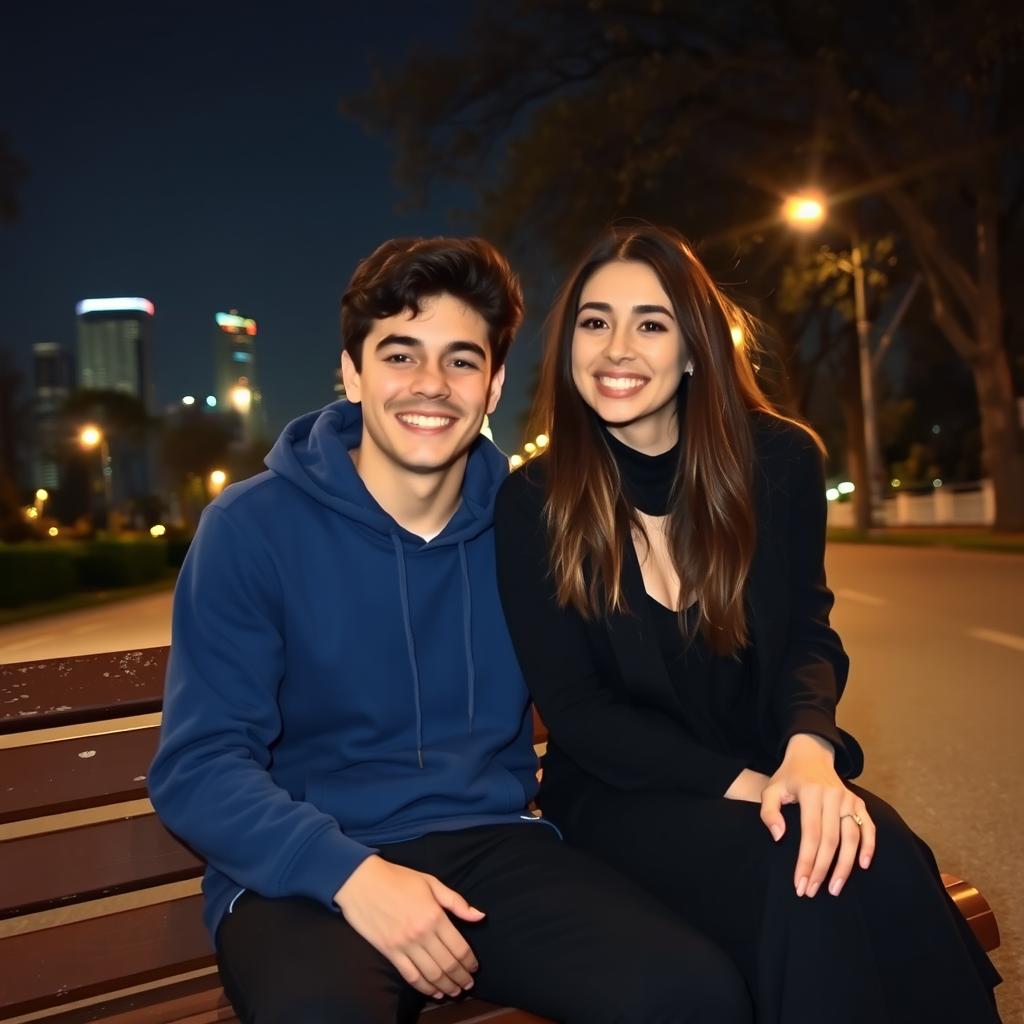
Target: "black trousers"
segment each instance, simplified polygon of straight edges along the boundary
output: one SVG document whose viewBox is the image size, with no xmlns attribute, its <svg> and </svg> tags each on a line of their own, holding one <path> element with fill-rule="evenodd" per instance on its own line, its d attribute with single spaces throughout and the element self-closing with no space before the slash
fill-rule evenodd
<svg viewBox="0 0 1024 1024">
<path fill-rule="evenodd" d="M 752 1020 L 748 991 L 736 967 L 715 945 L 685 925 L 644 892 L 588 856 L 565 845 L 547 824 L 522 824 L 433 834 L 380 849 L 387 860 L 434 875 L 488 915 L 479 925 L 452 919 L 472 947 L 480 965 L 472 992 L 480 998 L 574 1024 L 748 1024 Z M 268 899 L 246 892 L 218 927 L 218 960 L 224 988 L 242 1021 L 254 1024 L 378 1024 L 415 1020 L 425 1001 L 374 948 L 357 934 L 340 915 L 306 899 Z"/>
<path fill-rule="evenodd" d="M 865 801 L 878 830 L 876 855 L 868 870 L 855 867 L 839 897 L 830 896 L 824 885 L 813 899 L 795 897 L 793 878 L 800 839 L 799 808 L 783 807 L 788 830 L 777 845 L 761 821 L 759 804 L 674 793 L 626 793 L 595 783 L 575 787 L 563 804 L 555 788 L 541 794 L 546 814 L 564 831 L 567 841 L 589 851 L 641 885 L 684 920 L 716 942 L 741 969 L 753 994 L 757 1024 L 999 1024 L 992 990 L 1000 978 L 945 891 L 932 853 L 886 802 L 860 787 L 851 786 Z"/>
</svg>

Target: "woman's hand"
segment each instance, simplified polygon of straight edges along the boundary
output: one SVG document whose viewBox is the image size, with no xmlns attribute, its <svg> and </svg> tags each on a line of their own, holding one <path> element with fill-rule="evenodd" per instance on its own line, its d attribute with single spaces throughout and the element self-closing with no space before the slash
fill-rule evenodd
<svg viewBox="0 0 1024 1024">
<path fill-rule="evenodd" d="M 770 781 L 768 776 L 750 769 L 743 769 L 723 795 L 728 799 L 745 801 L 755 803 L 761 803 L 762 793 Z"/>
<path fill-rule="evenodd" d="M 761 799 L 761 818 L 777 842 L 783 836 L 786 826 L 780 805 L 799 803 L 801 816 L 801 840 L 794 877 L 797 896 L 815 896 L 826 876 L 838 848 L 839 853 L 827 891 L 837 897 L 854 867 L 859 847 L 861 869 L 869 866 L 875 850 L 876 831 L 863 800 L 847 788 L 834 770 L 834 748 L 825 740 L 812 734 L 795 734 L 789 741 L 783 761 L 763 791 Z"/>
</svg>

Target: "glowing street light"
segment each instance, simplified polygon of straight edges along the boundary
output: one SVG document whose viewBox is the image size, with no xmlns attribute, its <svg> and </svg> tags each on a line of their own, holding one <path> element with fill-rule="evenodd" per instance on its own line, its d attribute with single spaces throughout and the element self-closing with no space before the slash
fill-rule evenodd
<svg viewBox="0 0 1024 1024">
<path fill-rule="evenodd" d="M 166 527 L 162 524 L 159 523 L 151 526 L 149 533 L 150 532 L 151 537 L 158 538 L 165 535 L 166 531 Z"/>
<path fill-rule="evenodd" d="M 232 388 L 229 395 L 230 402 L 233 408 L 239 413 L 243 415 L 248 414 L 250 410 L 252 401 L 252 392 L 248 385 L 243 383 L 239 383 Z"/>
<path fill-rule="evenodd" d="M 113 503 L 112 492 L 112 466 L 108 443 L 104 433 L 95 424 L 86 424 L 79 433 L 79 441 L 82 447 L 90 450 L 98 448 L 100 453 L 101 465 L 101 473 L 104 491 L 106 523 L 110 525 L 110 515 Z"/>
<path fill-rule="evenodd" d="M 209 475 L 209 487 L 212 495 L 217 495 L 221 493 L 227 481 L 227 473 L 221 469 L 215 469 Z"/>
<path fill-rule="evenodd" d="M 536 437 L 535 442 L 537 448 L 545 448 L 550 442 L 549 435 L 541 433 Z"/>
<path fill-rule="evenodd" d="M 855 227 L 850 235 L 851 259 L 848 271 L 852 274 L 854 286 L 854 298 L 860 372 L 861 402 L 863 410 L 863 437 L 866 460 L 865 473 L 867 485 L 863 503 L 858 502 L 858 528 L 873 526 L 876 503 L 879 499 L 879 466 L 881 462 L 874 391 L 873 362 L 870 341 L 870 324 L 867 317 L 865 279 L 859 235 Z M 810 190 L 787 197 L 782 208 L 782 216 L 792 228 L 804 231 L 814 230 L 823 223 L 827 213 L 827 202 L 821 193 Z"/>
<path fill-rule="evenodd" d="M 48 530 L 48 535 L 52 538 L 56 538 L 59 534 L 59 529 L 55 526 L 51 526 Z"/>
<path fill-rule="evenodd" d="M 793 227 L 803 230 L 812 230 L 820 226 L 825 219 L 827 207 L 823 196 L 815 192 L 809 191 L 787 197 L 783 204 L 782 211 L 783 218 Z"/>
<path fill-rule="evenodd" d="M 196 401 L 195 396 L 191 395 L 184 395 L 181 400 L 182 404 L 186 406 L 193 406 Z"/>
<path fill-rule="evenodd" d="M 517 469 L 523 465 L 523 457 L 517 453 L 511 456 L 509 460 L 510 466 L 513 469 Z"/>
<path fill-rule="evenodd" d="M 49 497 L 48 490 L 41 488 L 35 492 L 35 497 L 38 502 L 45 502 Z"/>
</svg>

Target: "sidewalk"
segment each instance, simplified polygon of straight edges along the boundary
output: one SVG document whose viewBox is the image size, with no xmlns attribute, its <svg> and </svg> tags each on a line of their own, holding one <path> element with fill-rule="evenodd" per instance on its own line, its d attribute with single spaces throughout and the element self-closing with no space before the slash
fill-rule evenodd
<svg viewBox="0 0 1024 1024">
<path fill-rule="evenodd" d="M 977 551 L 988 551 L 1001 553 L 1024 554 L 1024 533 L 996 534 L 985 528 L 899 527 L 874 529 L 865 534 L 849 528 L 829 527 L 828 540 L 832 543 L 848 543 L 911 546 L 932 546 Z"/>
</svg>

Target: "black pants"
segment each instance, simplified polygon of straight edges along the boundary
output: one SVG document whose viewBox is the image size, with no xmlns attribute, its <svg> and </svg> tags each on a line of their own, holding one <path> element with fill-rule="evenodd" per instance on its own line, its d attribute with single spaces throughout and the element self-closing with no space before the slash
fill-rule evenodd
<svg viewBox="0 0 1024 1024">
<path fill-rule="evenodd" d="M 482 999 L 578 1024 L 746 1024 L 752 1019 L 747 989 L 735 966 L 716 946 L 687 927 L 646 894 L 604 866 L 561 842 L 549 825 L 527 823 L 435 834 L 382 848 L 381 855 L 392 862 L 434 875 L 488 915 L 479 925 L 452 919 L 472 948 L 480 964 L 472 991 Z M 267 899 L 246 892 L 220 924 L 217 937 L 219 967 L 225 990 L 242 1020 L 254 1024 L 376 1024 L 415 1020 L 424 1000 L 375 949 L 355 932 L 340 915 L 305 899 Z"/>
<path fill-rule="evenodd" d="M 774 844 L 753 803 L 675 793 L 624 793 L 595 783 L 576 787 L 566 803 L 560 803 L 554 789 L 542 796 L 546 814 L 559 824 L 569 842 L 587 850 L 643 886 L 677 914 L 724 949 L 746 977 L 761 1024 L 998 1024 L 992 988 L 1000 979 L 942 885 L 932 853 L 886 802 L 860 787 L 850 786 L 864 799 L 878 830 L 876 855 L 868 871 L 855 867 L 839 897 L 830 896 L 824 885 L 813 899 L 795 897 L 793 878 L 800 839 L 799 807 L 783 807 L 787 828 L 784 839 Z"/>
</svg>

